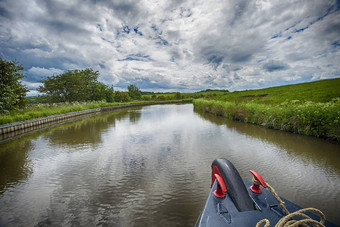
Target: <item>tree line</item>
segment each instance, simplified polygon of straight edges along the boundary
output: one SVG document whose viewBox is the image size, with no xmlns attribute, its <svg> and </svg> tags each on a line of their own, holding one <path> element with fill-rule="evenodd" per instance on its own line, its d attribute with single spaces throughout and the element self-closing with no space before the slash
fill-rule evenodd
<svg viewBox="0 0 340 227">
<path fill-rule="evenodd" d="M 137 86 L 132 84 L 127 87 L 127 91 L 114 91 L 113 86 L 109 86 L 98 81 L 99 73 L 90 68 L 79 70 L 70 70 L 58 75 L 53 75 L 48 77 L 42 81 L 42 85 L 37 90 L 42 94 L 34 97 L 25 97 L 28 91 L 27 87 L 22 84 L 22 80 L 24 77 L 22 65 L 15 61 L 7 61 L 0 58 L 0 113 L 7 113 L 12 110 L 23 108 L 28 104 L 49 103 L 76 102 L 101 101 L 110 103 L 115 102 L 127 102 L 137 100 L 142 100 L 147 101 L 154 100 L 158 101 L 175 100 L 190 98 L 195 98 L 212 97 L 222 92 L 229 92 L 226 90 L 209 90 L 187 94 L 181 94 L 180 92 L 172 93 L 164 93 L 144 92 L 142 97 L 142 93 Z"/>
<path fill-rule="evenodd" d="M 37 90 L 43 94 L 34 99 L 38 102 L 48 103 L 71 102 L 97 101 L 114 102 L 125 102 L 133 100 L 140 100 L 142 95 L 141 92 L 137 86 L 132 84 L 127 87 L 128 92 L 114 91 L 113 86 L 109 86 L 98 81 L 99 72 L 89 68 L 81 70 L 70 70 L 64 73 L 47 77 L 42 83 Z M 21 80 L 24 78 L 23 69 L 22 65 L 15 61 L 7 61 L 0 58 L 0 113 L 5 113 L 11 110 L 25 107 L 27 104 L 27 100 L 25 97 L 28 91 L 27 87 L 23 85 Z"/>
</svg>

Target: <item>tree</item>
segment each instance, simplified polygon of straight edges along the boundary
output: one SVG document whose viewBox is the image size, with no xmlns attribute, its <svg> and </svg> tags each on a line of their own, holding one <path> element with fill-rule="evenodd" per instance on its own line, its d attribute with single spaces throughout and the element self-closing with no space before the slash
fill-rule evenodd
<svg viewBox="0 0 340 227">
<path fill-rule="evenodd" d="M 178 100 L 182 98 L 182 96 L 180 92 L 176 92 L 174 96 L 174 99 Z"/>
<path fill-rule="evenodd" d="M 97 81 L 99 75 L 98 71 L 94 71 L 88 68 L 83 70 L 71 70 L 59 75 L 49 77 L 43 81 L 43 86 L 39 87 L 38 91 L 46 94 L 50 98 L 50 102 L 61 102 L 86 101 L 99 101 L 104 100 L 109 102 L 113 102 L 113 88 L 106 85 Z"/>
<path fill-rule="evenodd" d="M 126 102 L 130 101 L 130 97 L 128 93 L 127 92 L 115 91 L 114 94 L 114 101 L 117 102 Z"/>
<path fill-rule="evenodd" d="M 105 97 L 106 101 L 111 103 L 114 102 L 114 90 L 113 86 L 109 87 L 107 85 L 105 91 L 104 89 Z"/>
<path fill-rule="evenodd" d="M 4 60 L 0 58 L 0 113 L 4 113 L 17 108 L 23 108 L 27 104 L 27 100 L 25 98 L 26 94 L 28 91 L 26 87 L 19 81 L 25 76 L 21 72 L 23 69 L 22 65 L 18 64 L 16 61 L 9 62 Z"/>
<path fill-rule="evenodd" d="M 122 95 L 120 91 L 115 91 L 114 94 L 114 101 L 117 102 L 122 102 Z"/>
<path fill-rule="evenodd" d="M 121 92 L 121 94 L 122 100 L 120 101 L 125 102 L 129 102 L 131 99 L 128 93 L 126 92 Z"/>
<path fill-rule="evenodd" d="M 131 85 L 128 86 L 128 93 L 132 100 L 136 100 L 141 99 L 141 92 L 136 85 L 131 84 Z"/>
</svg>

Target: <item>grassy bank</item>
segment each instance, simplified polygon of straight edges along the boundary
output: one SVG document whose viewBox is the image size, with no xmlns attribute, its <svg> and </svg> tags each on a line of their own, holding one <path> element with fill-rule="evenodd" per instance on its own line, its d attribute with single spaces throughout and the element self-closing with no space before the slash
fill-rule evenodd
<svg viewBox="0 0 340 227">
<path fill-rule="evenodd" d="M 140 101 L 124 103 L 115 103 L 97 102 L 77 103 L 79 102 L 71 103 L 47 104 L 38 104 L 25 109 L 13 111 L 9 112 L 10 113 L 0 115 L 0 125 L 27 120 L 59 114 L 62 114 L 71 112 L 104 107 L 124 105 L 135 104 L 148 104 L 152 103 L 157 104 L 176 102 L 191 102 L 191 99 L 181 99 L 183 100 L 161 101 Z"/>
<path fill-rule="evenodd" d="M 264 89 L 231 93 L 208 100 L 206 99 L 198 99 L 193 102 L 196 110 L 207 112 L 230 119 L 261 125 L 270 128 L 301 134 L 325 138 L 340 141 L 340 79 L 322 81 Z"/>
</svg>

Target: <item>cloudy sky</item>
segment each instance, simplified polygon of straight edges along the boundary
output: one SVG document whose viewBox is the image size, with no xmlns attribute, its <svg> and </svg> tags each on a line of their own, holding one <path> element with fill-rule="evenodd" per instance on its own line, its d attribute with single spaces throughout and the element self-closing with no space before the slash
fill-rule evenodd
<svg viewBox="0 0 340 227">
<path fill-rule="evenodd" d="M 81 69 L 89 67 L 100 72 L 100 81 L 114 86 L 116 90 L 126 89 L 128 84 L 136 84 L 141 90 L 158 91 L 178 91 L 187 92 L 205 89 L 222 89 L 237 90 L 252 89 L 340 77 L 340 0 L 330 0 L 203 0 L 26 0 L 0 0 L 0 57 L 6 60 L 16 60 L 24 66 L 25 83 L 31 90 L 30 94 L 36 94 L 35 90 L 47 76 L 56 75 L 72 69 Z"/>
</svg>

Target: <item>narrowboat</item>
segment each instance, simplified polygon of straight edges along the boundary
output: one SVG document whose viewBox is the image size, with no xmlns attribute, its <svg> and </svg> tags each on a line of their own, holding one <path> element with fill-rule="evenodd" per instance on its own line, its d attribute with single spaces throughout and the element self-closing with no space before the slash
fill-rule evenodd
<svg viewBox="0 0 340 227">
<path fill-rule="evenodd" d="M 241 178 L 240 175 L 232 163 L 228 159 L 219 158 L 212 161 L 212 171 L 211 176 L 212 184 L 210 192 L 203 210 L 196 223 L 195 226 L 200 227 L 204 227 L 235 226 L 240 227 L 247 226 L 287 226 L 290 224 L 297 226 L 304 224 L 308 226 L 337 226 L 326 220 L 324 214 L 319 210 L 312 208 L 303 209 L 299 206 L 277 195 L 275 191 L 256 171 L 250 170 L 250 172 L 253 176 L 253 182 Z"/>
</svg>

